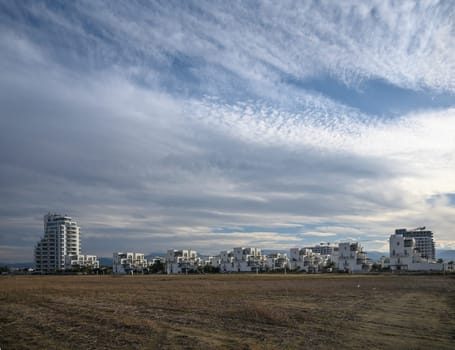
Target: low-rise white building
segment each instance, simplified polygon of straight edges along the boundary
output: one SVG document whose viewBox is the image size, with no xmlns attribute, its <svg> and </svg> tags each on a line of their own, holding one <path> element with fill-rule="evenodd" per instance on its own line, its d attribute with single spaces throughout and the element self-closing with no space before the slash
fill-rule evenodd
<svg viewBox="0 0 455 350">
<path fill-rule="evenodd" d="M 393 271 L 399 270 L 418 271 L 422 271 L 443 270 L 443 264 L 436 263 L 433 259 L 429 259 L 423 258 L 417 247 L 416 240 L 414 237 L 407 237 L 402 234 L 396 234 L 391 235 L 389 240 L 390 258 L 390 269 Z"/>
<path fill-rule="evenodd" d="M 125 253 L 121 252 L 113 253 L 113 274 L 128 274 L 143 273 L 147 268 L 147 261 L 145 258 L 143 253 L 139 253 L 127 252 Z"/>
<path fill-rule="evenodd" d="M 201 259 L 197 256 L 197 252 L 193 250 L 168 250 L 166 256 L 166 270 L 167 274 L 175 274 L 192 272 L 197 270 L 201 263 Z"/>
<path fill-rule="evenodd" d="M 264 257 L 260 248 L 246 247 L 237 247 L 233 249 L 234 263 L 234 272 L 256 272 L 260 271 L 263 267 L 264 263 Z"/>
<path fill-rule="evenodd" d="M 322 255 L 313 251 L 311 248 L 290 248 L 290 268 L 293 270 L 297 270 L 301 272 L 316 273 L 322 270 L 323 267 L 327 264 L 329 255 Z"/>
<path fill-rule="evenodd" d="M 234 255 L 233 251 L 229 250 L 224 250 L 226 251 L 221 251 L 219 257 L 219 262 L 220 272 L 226 273 L 233 272 L 234 272 Z"/>
<path fill-rule="evenodd" d="M 94 270 L 99 268 L 99 262 L 96 255 L 80 255 L 77 254 L 73 255 L 65 255 L 65 270 L 77 271 L 86 270 Z"/>
<path fill-rule="evenodd" d="M 264 263 L 265 271 L 271 271 L 276 270 L 289 269 L 289 260 L 287 256 L 287 254 L 277 253 L 273 253 L 268 255 L 264 256 Z"/>
<path fill-rule="evenodd" d="M 202 258 L 201 259 L 200 263 L 203 268 L 207 268 L 218 269 L 220 266 L 220 256 L 218 255 L 216 256 L 206 256 Z"/>
<path fill-rule="evenodd" d="M 264 269 L 265 258 L 262 254 L 261 248 L 245 247 L 237 247 L 232 250 L 222 251 L 220 253 L 220 272 L 228 273 L 233 272 L 258 272 Z"/>
<path fill-rule="evenodd" d="M 345 271 L 350 273 L 369 272 L 372 264 L 369 262 L 366 254 L 363 250 L 363 248 L 360 243 L 356 242 L 352 243 L 348 242 L 339 243 L 338 250 L 332 255 L 332 260 L 335 264 L 335 268 L 341 271 Z"/>
</svg>

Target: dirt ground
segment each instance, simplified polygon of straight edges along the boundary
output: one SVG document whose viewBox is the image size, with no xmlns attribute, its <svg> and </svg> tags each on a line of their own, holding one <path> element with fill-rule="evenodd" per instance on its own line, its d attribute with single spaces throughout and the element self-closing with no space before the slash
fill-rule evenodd
<svg viewBox="0 0 455 350">
<path fill-rule="evenodd" d="M 287 275 L 122 276 L 0 276 L 0 346 L 1 350 L 16 349 L 284 349 L 373 349 L 453 349 L 455 342 L 455 276 L 408 275 Z"/>
</svg>

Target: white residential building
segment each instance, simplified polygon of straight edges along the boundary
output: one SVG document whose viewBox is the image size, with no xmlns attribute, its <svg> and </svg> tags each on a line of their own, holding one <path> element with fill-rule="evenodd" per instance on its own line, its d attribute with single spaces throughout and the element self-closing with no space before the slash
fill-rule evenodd
<svg viewBox="0 0 455 350">
<path fill-rule="evenodd" d="M 94 255 L 66 255 L 65 258 L 65 270 L 76 270 L 76 271 L 84 269 L 85 270 L 91 270 L 98 269 L 99 267 L 99 262 L 96 256 Z"/>
<path fill-rule="evenodd" d="M 147 260 L 147 265 L 150 267 L 157 264 L 165 264 L 165 258 L 158 256 Z"/>
<path fill-rule="evenodd" d="M 237 247 L 230 251 L 220 251 L 220 272 L 228 273 L 233 272 L 258 272 L 264 269 L 265 258 L 262 254 L 262 250 L 258 248 L 248 247 Z"/>
<path fill-rule="evenodd" d="M 409 230 L 405 229 L 396 229 L 395 234 L 401 235 L 406 238 L 406 237 L 410 237 L 415 239 L 415 247 L 417 251 L 422 258 L 431 260 L 435 260 L 435 244 L 433 238 L 433 231 L 428 230 L 424 227 L 420 227 L 413 229 Z"/>
<path fill-rule="evenodd" d="M 200 258 L 198 258 L 197 252 L 193 250 L 168 250 L 166 256 L 166 270 L 167 274 L 173 274 L 186 273 L 196 271 L 200 264 Z"/>
<path fill-rule="evenodd" d="M 391 235 L 389 241 L 390 257 L 390 261 L 389 265 L 392 271 L 400 270 L 417 271 L 421 271 L 442 270 L 444 265 L 436 263 L 433 259 L 427 259 L 422 257 L 421 252 L 418 247 L 416 238 L 394 233 L 396 234 Z"/>
<path fill-rule="evenodd" d="M 302 272 L 315 273 L 320 271 L 324 267 L 328 260 L 328 255 L 322 255 L 313 251 L 311 248 L 290 248 L 290 269 L 294 270 L 298 270 Z"/>
<path fill-rule="evenodd" d="M 263 266 L 264 257 L 260 248 L 246 247 L 238 247 L 233 249 L 234 263 L 234 272 L 257 272 L 261 270 Z"/>
<path fill-rule="evenodd" d="M 265 255 L 263 256 L 264 262 L 264 267 L 266 271 L 280 270 L 285 269 L 289 269 L 289 260 L 286 254 L 278 253 L 273 253 L 266 256 Z"/>
<path fill-rule="evenodd" d="M 113 274 L 128 274 L 143 273 L 147 269 L 148 265 L 143 253 L 125 252 L 127 253 L 119 252 L 115 252 L 113 255 Z"/>
<path fill-rule="evenodd" d="M 226 251 L 221 251 L 219 257 L 219 262 L 220 272 L 226 273 L 233 272 L 234 270 L 234 255 L 233 251 L 229 250 L 224 250 Z"/>
<path fill-rule="evenodd" d="M 332 257 L 334 263 L 336 268 L 340 271 L 344 271 L 352 273 L 365 272 L 370 271 L 371 267 L 371 263 L 368 261 L 366 253 L 363 251 L 363 247 L 357 242 L 354 243 L 347 242 L 343 243 L 339 243 L 337 252 L 335 251 Z"/>
<path fill-rule="evenodd" d="M 201 259 L 200 263 L 202 267 L 204 267 L 208 266 L 214 268 L 219 268 L 220 266 L 220 257 L 219 255 L 217 256 L 207 256 Z"/>
<path fill-rule="evenodd" d="M 310 249 L 312 252 L 317 253 L 321 255 L 333 255 L 334 253 L 338 248 L 339 247 L 335 245 L 330 243 L 320 243 L 319 245 L 304 247 L 304 249 Z"/>
<path fill-rule="evenodd" d="M 35 261 L 35 270 L 44 273 L 53 273 L 65 270 L 65 255 L 80 255 L 81 251 L 80 229 L 76 222 L 75 223 L 70 216 L 47 213 L 44 217 L 44 236 L 37 244 L 34 251 Z"/>
</svg>

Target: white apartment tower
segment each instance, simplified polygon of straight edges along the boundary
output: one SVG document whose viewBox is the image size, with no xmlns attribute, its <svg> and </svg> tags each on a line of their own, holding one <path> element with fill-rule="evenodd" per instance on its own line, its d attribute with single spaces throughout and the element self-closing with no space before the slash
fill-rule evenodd
<svg viewBox="0 0 455 350">
<path fill-rule="evenodd" d="M 415 247 L 422 258 L 431 260 L 435 260 L 435 244 L 433 238 L 433 233 L 431 230 L 427 230 L 426 227 L 420 227 L 408 230 L 406 229 L 396 229 L 395 232 L 396 235 L 401 235 L 406 238 L 415 238 Z"/>
<path fill-rule="evenodd" d="M 35 262 L 36 270 L 45 273 L 53 273 L 59 271 L 65 270 L 65 255 L 78 255 L 81 253 L 80 230 L 76 222 L 75 223 L 70 216 L 47 213 L 44 217 L 44 236 L 37 244 L 35 248 Z"/>
</svg>

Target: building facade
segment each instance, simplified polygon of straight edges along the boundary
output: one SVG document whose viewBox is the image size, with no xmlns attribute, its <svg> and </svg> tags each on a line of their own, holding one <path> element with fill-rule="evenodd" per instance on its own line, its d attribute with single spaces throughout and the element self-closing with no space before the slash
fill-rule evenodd
<svg viewBox="0 0 455 350">
<path fill-rule="evenodd" d="M 435 245 L 433 237 L 433 232 L 430 230 L 426 230 L 426 227 L 419 227 L 414 229 L 408 230 L 404 228 L 395 230 L 395 234 L 400 235 L 404 237 L 411 238 L 415 238 L 415 243 L 416 249 L 422 258 L 431 260 L 435 260 L 436 255 L 435 254 Z"/>
<path fill-rule="evenodd" d="M 201 260 L 198 256 L 197 252 L 193 250 L 168 250 L 166 256 L 166 270 L 167 274 L 176 274 L 192 272 L 196 271 L 200 265 Z"/>
<path fill-rule="evenodd" d="M 345 271 L 350 273 L 369 272 L 372 264 L 368 260 L 366 252 L 365 253 L 361 244 L 357 242 L 352 243 L 348 242 L 339 243 L 337 252 L 335 250 L 332 258 L 336 269 L 340 271 Z"/>
<path fill-rule="evenodd" d="M 333 255 L 335 250 L 337 250 L 338 246 L 333 245 L 335 244 L 327 243 L 320 243 L 319 245 L 307 247 L 303 247 L 306 249 L 310 249 L 312 252 L 317 253 L 321 255 Z"/>
<path fill-rule="evenodd" d="M 423 258 L 421 252 L 418 247 L 416 238 L 407 236 L 400 233 L 396 233 L 391 235 L 389 241 L 389 249 L 390 257 L 389 266 L 392 271 L 402 270 L 413 271 L 430 271 L 434 270 L 438 271 L 443 269 L 443 265 L 435 262 L 434 259 Z M 396 232 L 400 232 L 400 230 L 396 230 Z"/>
<path fill-rule="evenodd" d="M 299 272 L 316 273 L 321 271 L 330 261 L 330 255 L 323 255 L 318 252 L 316 252 L 311 248 L 290 248 L 290 268 L 293 270 L 298 270 Z"/>
<path fill-rule="evenodd" d="M 65 271 L 69 271 L 94 270 L 99 269 L 99 262 L 96 255 L 65 255 Z"/>
<path fill-rule="evenodd" d="M 260 248 L 248 247 L 237 247 L 233 249 L 233 270 L 230 272 L 258 272 L 263 268 L 265 256 L 263 256 Z"/>
<path fill-rule="evenodd" d="M 113 274 L 138 274 L 142 273 L 146 270 L 148 266 L 147 259 L 146 260 L 143 253 L 125 252 L 127 253 L 121 252 L 114 252 L 113 255 Z"/>
<path fill-rule="evenodd" d="M 290 268 L 289 261 L 287 254 L 279 253 L 271 253 L 273 254 L 265 255 L 263 256 L 264 262 L 264 268 L 266 272 L 269 271 L 288 269 Z"/>
<path fill-rule="evenodd" d="M 48 213 L 44 218 L 44 237 L 36 244 L 34 254 L 36 271 L 43 273 L 53 273 L 65 270 L 65 256 L 70 255 L 80 255 L 81 251 L 80 229 L 76 222 L 74 222 L 70 216 Z"/>
</svg>

